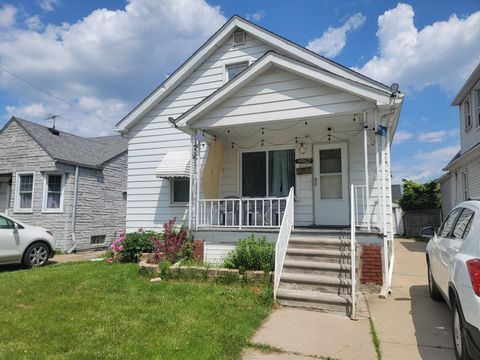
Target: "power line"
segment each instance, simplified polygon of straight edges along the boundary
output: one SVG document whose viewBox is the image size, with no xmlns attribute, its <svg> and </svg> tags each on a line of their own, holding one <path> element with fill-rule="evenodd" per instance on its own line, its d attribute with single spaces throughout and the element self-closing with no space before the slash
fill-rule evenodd
<svg viewBox="0 0 480 360">
<path fill-rule="evenodd" d="M 69 106 L 74 108 L 81 112 L 82 112 L 92 117 L 96 117 L 94 115 L 70 102 L 54 94 L 50 93 L 50 92 L 23 78 L 7 70 L 2 66 L 0 64 L 0 70 L 10 75 L 16 79 L 25 83 L 29 85 L 37 90 L 42 92 L 48 95 L 49 96 L 54 98 L 68 105 Z"/>
</svg>

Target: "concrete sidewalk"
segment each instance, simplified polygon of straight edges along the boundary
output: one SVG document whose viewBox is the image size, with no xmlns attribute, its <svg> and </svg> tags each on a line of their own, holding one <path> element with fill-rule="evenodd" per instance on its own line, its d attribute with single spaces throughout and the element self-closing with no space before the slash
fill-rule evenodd
<svg viewBox="0 0 480 360">
<path fill-rule="evenodd" d="M 435 302 L 429 297 L 425 253 L 426 243 L 407 239 L 396 239 L 396 246 L 392 293 L 386 300 L 381 299 L 376 295 L 368 295 L 367 299 L 370 306 L 370 310 L 381 345 L 382 355 L 383 360 L 409 359 L 438 360 L 455 359 L 452 338 L 450 320 L 450 310 L 444 302 Z"/>
<path fill-rule="evenodd" d="M 71 262 L 85 261 L 102 257 L 103 254 L 104 256 L 105 251 L 106 250 L 102 251 L 82 251 L 77 253 L 56 255 L 51 259 L 49 261 L 50 264 L 62 263 Z"/>
<path fill-rule="evenodd" d="M 279 353 L 267 354 L 254 349 L 248 349 L 244 355 L 244 360 L 300 360 L 324 357 L 328 357 L 345 360 L 356 359 L 368 360 L 377 358 L 369 330 L 369 321 L 366 317 L 362 317 L 357 321 L 353 321 L 344 316 L 330 314 L 294 308 L 283 307 L 274 311 L 250 341 L 255 344 L 271 346 L 283 350 Z"/>
</svg>

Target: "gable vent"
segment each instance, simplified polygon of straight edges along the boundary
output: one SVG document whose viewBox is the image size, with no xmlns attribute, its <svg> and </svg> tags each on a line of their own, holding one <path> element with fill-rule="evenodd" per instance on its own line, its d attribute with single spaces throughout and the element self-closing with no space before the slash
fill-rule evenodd
<svg viewBox="0 0 480 360">
<path fill-rule="evenodd" d="M 244 45 L 246 41 L 246 35 L 245 31 L 241 30 L 240 30 L 233 32 L 233 46 L 235 46 Z"/>
</svg>

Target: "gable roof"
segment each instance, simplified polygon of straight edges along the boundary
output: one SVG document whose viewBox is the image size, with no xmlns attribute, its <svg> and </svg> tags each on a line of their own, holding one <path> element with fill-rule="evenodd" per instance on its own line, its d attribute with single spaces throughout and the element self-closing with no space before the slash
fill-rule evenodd
<svg viewBox="0 0 480 360">
<path fill-rule="evenodd" d="M 322 83 L 349 93 L 373 102 L 377 105 L 392 105 L 391 91 L 375 88 L 328 71 L 274 52 L 268 52 L 247 68 L 232 80 L 228 82 L 187 111 L 176 119 L 176 125 L 180 127 L 184 127 L 193 123 L 199 118 L 231 95 L 245 85 L 252 79 L 273 66 L 285 69 L 316 82 Z"/>
<path fill-rule="evenodd" d="M 118 135 L 101 137 L 87 138 L 82 137 L 64 132 L 60 132 L 58 136 L 51 133 L 48 127 L 32 122 L 15 117 L 12 117 L 0 132 L 0 134 L 14 121 L 26 131 L 29 135 L 53 160 L 68 164 L 78 165 L 91 168 L 101 168 L 109 160 L 127 151 L 127 140 Z"/>
<path fill-rule="evenodd" d="M 293 57 L 325 70 L 370 86 L 382 90 L 390 91 L 390 87 L 324 57 L 251 22 L 237 15 L 231 18 L 167 79 L 121 120 L 116 124 L 115 128 L 117 131 L 124 132 L 147 112 L 166 97 L 202 63 L 212 54 L 217 50 L 218 46 L 231 36 L 236 29 L 241 29 L 249 33 L 275 48 L 279 49 Z"/>
<path fill-rule="evenodd" d="M 475 69 L 469 77 L 459 92 L 454 99 L 451 105 L 456 106 L 463 102 L 465 98 L 470 92 L 477 82 L 480 81 L 480 62 Z"/>
</svg>

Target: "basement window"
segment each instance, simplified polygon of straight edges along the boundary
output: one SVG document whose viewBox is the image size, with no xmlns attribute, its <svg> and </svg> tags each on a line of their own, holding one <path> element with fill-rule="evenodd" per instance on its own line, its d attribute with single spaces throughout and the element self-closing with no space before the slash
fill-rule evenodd
<svg viewBox="0 0 480 360">
<path fill-rule="evenodd" d="M 104 244 L 106 239 L 106 235 L 93 235 L 95 236 L 91 236 L 90 244 L 93 245 L 102 245 Z"/>
</svg>

